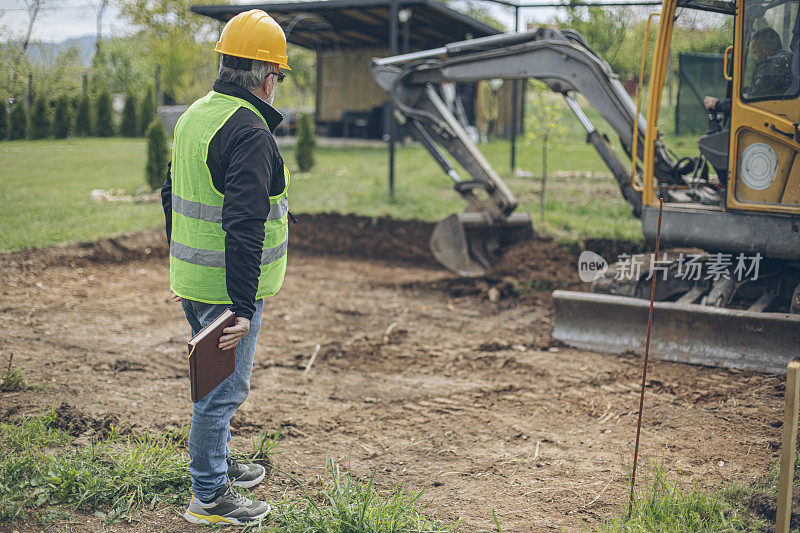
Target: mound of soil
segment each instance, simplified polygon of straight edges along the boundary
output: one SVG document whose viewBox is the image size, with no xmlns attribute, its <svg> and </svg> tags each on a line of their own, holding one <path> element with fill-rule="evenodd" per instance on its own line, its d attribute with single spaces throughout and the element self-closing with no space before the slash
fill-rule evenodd
<svg viewBox="0 0 800 533">
<path fill-rule="evenodd" d="M 436 268 L 440 267 L 427 246 L 434 224 L 424 222 L 397 220 L 387 217 L 365 217 L 332 213 L 298 215 L 299 224 L 290 224 L 290 253 L 336 256 Z M 0 269 L 11 267 L 24 271 L 55 265 L 78 267 L 94 264 L 124 263 L 168 256 L 168 247 L 163 228 L 149 230 L 129 233 L 97 241 L 77 243 L 67 243 L 45 248 L 26 250 L 0 255 Z"/>
<path fill-rule="evenodd" d="M 442 269 L 431 253 L 428 243 L 435 224 L 410 220 L 326 213 L 299 215 L 300 223 L 290 225 L 291 253 L 361 259 L 388 264 L 436 269 Z M 493 302 L 509 298 L 536 303 L 549 300 L 549 293 L 556 289 L 581 289 L 587 287 L 579 281 L 577 273 L 578 252 L 561 245 L 546 237 L 536 236 L 534 240 L 516 244 L 506 249 L 496 262 L 493 271 L 482 277 L 467 279 L 455 275 L 426 285 L 422 288 L 441 290 L 456 298 L 464 296 L 482 296 Z M 93 242 L 61 245 L 0 255 L 0 269 L 10 268 L 24 272 L 39 271 L 49 266 L 64 265 L 74 268 L 90 265 L 120 264 L 168 256 L 168 246 L 162 229 L 156 229 L 131 233 Z M 641 253 L 646 247 L 643 243 L 597 239 L 586 240 L 585 247 L 611 260 L 622 253 Z"/>
<path fill-rule="evenodd" d="M 0 269 L 5 270 L 9 268 L 25 272 L 39 270 L 51 266 L 59 266 L 80 267 L 92 264 L 125 263 L 133 261 L 143 261 L 152 257 L 166 257 L 168 250 L 164 229 L 149 230 L 129 233 L 93 242 L 67 243 L 45 248 L 26 250 L 0 255 Z"/>
<path fill-rule="evenodd" d="M 522 283 L 536 282 L 533 287 L 548 290 L 570 287 L 580 280 L 577 275 L 577 264 L 578 256 L 550 239 L 544 238 L 538 238 L 534 240 L 517 244 L 506 250 L 497 262 L 491 276 L 496 279 L 513 278 Z"/>
<path fill-rule="evenodd" d="M 99 438 L 105 438 L 110 434 L 112 426 L 120 427 L 121 423 L 119 416 L 112 414 L 106 414 L 101 418 L 97 418 L 84 414 L 67 402 L 63 402 L 55 411 L 55 425 L 75 438 L 85 434 L 91 430 L 91 436 Z M 130 427 L 129 428 L 126 424 L 121 433 L 130 432 Z"/>
<path fill-rule="evenodd" d="M 756 492 L 744 500 L 744 504 L 748 510 L 754 513 L 759 517 L 771 523 L 775 522 L 777 514 L 777 495 L 764 492 Z M 793 496 L 791 506 L 790 528 L 793 530 L 800 528 L 800 500 L 797 496 Z"/>
<path fill-rule="evenodd" d="M 398 220 L 387 217 L 367 217 L 327 213 L 302 215 L 298 217 L 300 222 L 290 226 L 291 250 L 316 255 L 329 255 L 363 259 L 400 264 L 409 264 L 438 268 L 438 264 L 429 249 L 428 243 L 435 224 L 417 221 Z"/>
</svg>

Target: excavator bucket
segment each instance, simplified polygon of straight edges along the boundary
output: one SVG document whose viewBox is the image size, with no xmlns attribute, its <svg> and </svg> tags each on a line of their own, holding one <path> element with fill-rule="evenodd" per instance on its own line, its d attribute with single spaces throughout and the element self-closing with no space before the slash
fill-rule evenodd
<svg viewBox="0 0 800 533">
<path fill-rule="evenodd" d="M 658 301 L 654 305 L 650 350 L 650 356 L 664 360 L 773 373 L 785 373 L 788 362 L 800 354 L 800 315 L 794 314 L 757 312 L 692 304 Z M 553 293 L 555 311 L 554 338 L 570 346 L 586 349 L 616 353 L 643 353 L 647 326 L 649 301 L 638 298 L 601 294 L 558 290 Z"/>
<path fill-rule="evenodd" d="M 530 215 L 525 212 L 515 212 L 503 220 L 493 222 L 485 212 L 466 212 L 459 214 L 454 214 L 439 222 L 434 229 L 430 242 L 430 247 L 435 258 L 448 269 L 462 276 L 470 277 L 483 275 L 492 270 L 492 264 L 504 248 L 515 243 L 532 240 L 533 234 Z"/>
</svg>

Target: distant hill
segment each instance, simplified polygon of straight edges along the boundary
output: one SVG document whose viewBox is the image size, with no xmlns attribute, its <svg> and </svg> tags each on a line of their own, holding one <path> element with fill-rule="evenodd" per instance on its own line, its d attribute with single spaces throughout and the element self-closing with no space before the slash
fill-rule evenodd
<svg viewBox="0 0 800 533">
<path fill-rule="evenodd" d="M 33 61 L 40 61 L 46 58 L 54 58 L 60 53 L 67 50 L 72 47 L 77 48 L 82 63 L 87 67 L 91 65 L 91 61 L 94 55 L 96 39 L 95 35 L 89 35 L 83 37 L 67 39 L 63 41 L 55 43 L 51 42 L 30 42 L 27 52 L 27 56 Z"/>
</svg>

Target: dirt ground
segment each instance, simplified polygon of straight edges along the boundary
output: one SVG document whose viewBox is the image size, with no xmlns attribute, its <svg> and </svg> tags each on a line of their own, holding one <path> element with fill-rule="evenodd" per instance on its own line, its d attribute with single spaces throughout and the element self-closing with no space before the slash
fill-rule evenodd
<svg viewBox="0 0 800 533">
<path fill-rule="evenodd" d="M 249 398 L 234 419 L 234 444 L 247 443 L 254 434 L 284 427 L 278 466 L 307 482 L 322 474 L 328 458 L 340 463 L 356 475 L 368 477 L 375 470 L 377 486 L 388 489 L 398 484 L 426 489 L 427 512 L 444 521 L 462 520 L 462 531 L 493 529 L 493 508 L 505 532 L 578 530 L 583 520 L 593 529 L 601 516 L 616 516 L 627 493 L 625 466 L 632 463 L 641 361 L 636 355 L 618 356 L 564 348 L 551 340 L 552 303 L 548 288 L 579 287 L 575 255 L 544 239 L 511 249 L 492 277 L 465 281 L 438 268 L 426 248 L 430 225 L 330 215 L 305 216 L 291 229 L 290 258 L 284 289 L 266 302 Z M 66 402 L 89 420 L 102 421 L 114 416 L 153 430 L 188 424 L 191 407 L 186 358 L 188 328 L 179 304 L 170 303 L 164 232 L 153 230 L 95 244 L 65 246 L 0 256 L 5 289 L 0 296 L 0 327 L 5 331 L 0 366 L 11 352 L 29 380 L 45 384 L 44 389 L 0 394 L 0 417 L 9 418 Z M 642 435 L 642 457 L 659 461 L 686 486 L 750 480 L 763 475 L 778 452 L 783 403 L 782 378 L 671 363 L 656 362 L 650 367 Z M 114 526 L 111 530 L 192 531 L 173 508 L 159 508 L 146 525 Z M 279 474 L 256 494 L 275 499 L 292 486 L 286 477 Z M 86 524 L 64 524 L 62 530 L 99 530 L 99 522 L 86 517 Z M 306 376 L 303 370 L 319 344 L 318 357 Z M 35 531 L 34 524 L 18 524 L 10 530 Z M 608 251 L 610 243 L 595 243 L 598 251 Z"/>
</svg>

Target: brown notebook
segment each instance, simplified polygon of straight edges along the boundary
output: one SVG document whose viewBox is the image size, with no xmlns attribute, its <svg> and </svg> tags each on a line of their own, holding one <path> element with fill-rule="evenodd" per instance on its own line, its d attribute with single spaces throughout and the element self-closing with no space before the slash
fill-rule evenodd
<svg viewBox="0 0 800 533">
<path fill-rule="evenodd" d="M 191 400 L 196 403 L 201 400 L 212 390 L 233 373 L 235 366 L 235 348 L 222 350 L 218 347 L 220 338 L 224 329 L 235 324 L 235 314 L 227 308 L 221 315 L 190 339 L 188 344 L 191 390 Z"/>
</svg>

